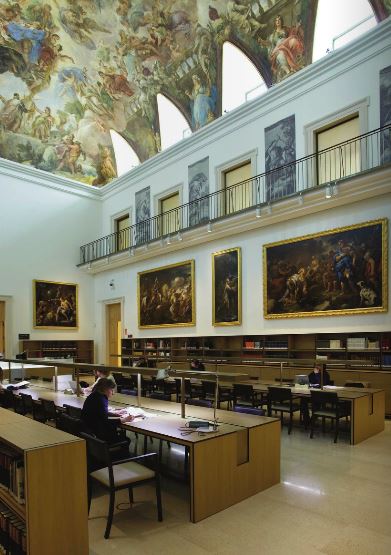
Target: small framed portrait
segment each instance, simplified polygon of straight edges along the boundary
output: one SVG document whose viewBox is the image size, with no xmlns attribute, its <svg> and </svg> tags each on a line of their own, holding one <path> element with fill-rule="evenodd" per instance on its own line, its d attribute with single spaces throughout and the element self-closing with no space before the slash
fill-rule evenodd
<svg viewBox="0 0 391 555">
<path fill-rule="evenodd" d="M 241 248 L 233 248 L 213 253 L 212 256 L 212 294 L 213 298 L 212 307 L 212 322 L 214 326 L 218 326 L 241 325 L 241 319 Z"/>
<path fill-rule="evenodd" d="M 387 311 L 388 305 L 387 219 L 380 219 L 265 245 L 263 249 L 263 272 L 264 318 L 281 318 L 315 316 L 362 314 Z"/>
<path fill-rule="evenodd" d="M 73 283 L 68 283 L 39 280 L 33 280 L 33 321 L 34 328 L 51 329 L 78 329 L 78 285 Z"/>
<path fill-rule="evenodd" d="M 194 259 L 174 264 L 138 273 L 138 306 L 139 328 L 153 328 L 183 326 L 195 326 Z"/>
</svg>

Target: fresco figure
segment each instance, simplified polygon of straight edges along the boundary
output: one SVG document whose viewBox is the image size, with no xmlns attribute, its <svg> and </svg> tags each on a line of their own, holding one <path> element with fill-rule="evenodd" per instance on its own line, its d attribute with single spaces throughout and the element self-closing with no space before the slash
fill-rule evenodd
<svg viewBox="0 0 391 555">
<path fill-rule="evenodd" d="M 201 83 L 200 77 L 196 74 L 192 75 L 193 87 L 191 92 L 187 90 L 186 94 L 191 100 L 191 108 L 193 124 L 193 128 L 196 130 L 205 125 L 214 119 L 214 112 L 216 105 L 216 100 L 211 96 L 211 88 Z"/>
<path fill-rule="evenodd" d="M 282 17 L 279 14 L 274 21 L 274 30 L 269 36 L 267 40 L 260 39 L 259 42 L 263 45 L 268 47 L 268 50 L 273 74 L 277 80 L 297 71 L 303 66 L 302 58 L 304 51 L 304 37 L 302 28 L 300 22 L 295 26 L 290 27 L 284 26 Z"/>
<path fill-rule="evenodd" d="M 7 100 L 2 96 L 0 94 L 0 101 L 4 103 L 0 114 L 0 120 L 5 129 L 14 132 L 18 132 L 22 123 L 23 119 L 23 115 L 28 111 L 23 100 L 20 99 L 19 93 L 15 93 L 11 99 Z"/>
</svg>

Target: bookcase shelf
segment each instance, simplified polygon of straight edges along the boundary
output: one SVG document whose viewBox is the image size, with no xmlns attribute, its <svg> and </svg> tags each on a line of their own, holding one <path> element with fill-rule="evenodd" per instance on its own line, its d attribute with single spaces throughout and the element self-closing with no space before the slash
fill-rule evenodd
<svg viewBox="0 0 391 555">
<path fill-rule="evenodd" d="M 23 340 L 21 343 L 21 350 L 27 352 L 27 358 L 43 358 L 47 357 L 52 359 L 59 358 L 68 358 L 72 359 L 76 362 L 92 364 L 94 363 L 94 340 Z"/>
<path fill-rule="evenodd" d="M 21 456 L 24 466 L 23 472 L 25 505 L 21 503 L 6 489 L 0 488 L 0 503 L 4 505 L 25 525 L 27 534 L 27 555 L 38 555 L 53 553 L 57 555 L 88 555 L 87 479 L 86 474 L 86 456 L 85 441 L 76 437 L 8 410 L 0 408 L 0 444 L 12 449 Z"/>
</svg>

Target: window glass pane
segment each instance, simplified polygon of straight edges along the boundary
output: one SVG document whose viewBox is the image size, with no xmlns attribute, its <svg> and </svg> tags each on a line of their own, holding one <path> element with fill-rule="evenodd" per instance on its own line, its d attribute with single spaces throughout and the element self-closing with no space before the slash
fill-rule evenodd
<svg viewBox="0 0 391 555">
<path fill-rule="evenodd" d="M 333 146 L 356 137 L 360 135 L 359 120 L 359 116 L 317 133 L 317 150 L 318 152 L 330 149 L 318 154 L 318 183 L 321 184 L 337 180 L 359 172 L 360 170 L 360 141 L 354 141 L 336 148 L 332 148 Z"/>
<path fill-rule="evenodd" d="M 117 171 L 118 177 L 129 171 L 133 168 L 139 165 L 140 161 L 137 155 L 133 149 L 122 136 L 115 131 L 110 129 L 110 133 L 116 161 Z"/>
<path fill-rule="evenodd" d="M 173 145 L 187 136 L 191 135 L 191 130 L 185 118 L 178 108 L 166 97 L 159 93 L 157 97 L 159 116 L 161 151 Z"/>
<path fill-rule="evenodd" d="M 180 229 L 179 222 L 179 214 L 177 210 L 175 210 L 179 205 L 179 193 L 176 193 L 160 201 L 161 210 L 160 211 L 162 215 L 162 234 L 164 235 L 176 232 Z"/>
<path fill-rule="evenodd" d="M 226 204 L 226 213 L 232 213 L 249 207 L 253 205 L 253 185 L 251 181 L 238 186 L 235 185 L 245 180 L 251 179 L 252 175 L 251 168 L 251 162 L 248 162 L 241 166 L 225 172 Z"/>
<path fill-rule="evenodd" d="M 130 247 L 130 230 L 128 229 L 130 225 L 130 221 L 129 216 L 125 216 L 116 220 L 117 242 L 117 250 L 121 250 L 126 249 Z"/>
</svg>

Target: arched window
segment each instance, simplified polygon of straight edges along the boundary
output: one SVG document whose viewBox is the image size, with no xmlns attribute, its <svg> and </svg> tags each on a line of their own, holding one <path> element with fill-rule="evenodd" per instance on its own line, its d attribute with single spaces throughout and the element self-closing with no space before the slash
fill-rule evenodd
<svg viewBox="0 0 391 555">
<path fill-rule="evenodd" d="M 228 112 L 239 106 L 245 102 L 267 91 L 267 87 L 263 79 L 254 65 L 242 51 L 231 43 L 227 41 L 223 46 L 222 83 L 222 107 L 223 113 Z"/>
<path fill-rule="evenodd" d="M 122 175 L 141 163 L 137 155 L 133 149 L 121 135 L 114 130 L 110 130 L 110 133 L 114 151 L 117 169 L 118 176 Z"/>
<path fill-rule="evenodd" d="M 314 36 L 313 51 L 313 61 L 320 59 L 329 51 L 335 50 L 361 35 L 376 25 L 376 20 L 372 8 L 367 0 L 345 0 L 342 2 L 339 0 L 319 0 L 318 4 Z"/>
<path fill-rule="evenodd" d="M 159 113 L 160 133 L 161 139 L 161 149 L 163 150 L 173 145 L 191 133 L 188 123 L 183 115 L 177 107 L 165 96 L 159 93 L 157 96 L 158 109 Z"/>
</svg>

